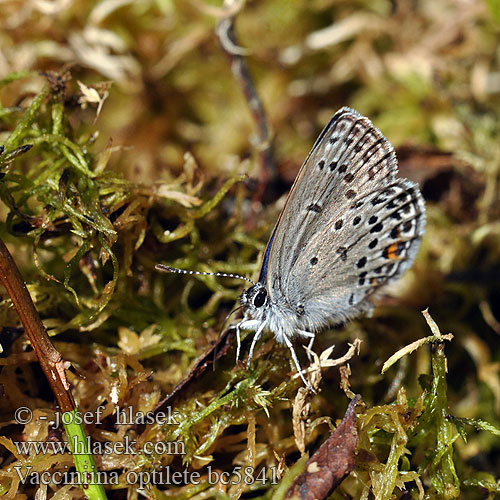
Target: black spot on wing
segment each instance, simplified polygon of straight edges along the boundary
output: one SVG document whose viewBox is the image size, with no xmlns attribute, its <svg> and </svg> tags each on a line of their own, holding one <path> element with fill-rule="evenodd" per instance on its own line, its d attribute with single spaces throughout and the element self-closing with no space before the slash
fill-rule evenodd
<svg viewBox="0 0 500 500">
<path fill-rule="evenodd" d="M 310 211 L 317 213 L 321 213 L 322 209 L 322 208 L 319 204 L 313 203 L 307 206 L 307 210 Z"/>
</svg>

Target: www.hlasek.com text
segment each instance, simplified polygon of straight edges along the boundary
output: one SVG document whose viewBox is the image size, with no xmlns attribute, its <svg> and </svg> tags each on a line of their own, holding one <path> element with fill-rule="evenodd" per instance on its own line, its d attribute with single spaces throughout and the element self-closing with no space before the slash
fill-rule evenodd
<svg viewBox="0 0 500 500">
<path fill-rule="evenodd" d="M 160 441 L 154 442 L 148 441 L 141 444 L 141 449 L 136 449 L 137 441 L 129 439 L 129 436 L 125 436 L 122 441 L 113 442 L 107 441 L 105 442 L 93 441 L 89 435 L 83 442 L 76 436 L 72 436 L 70 443 L 61 441 L 54 442 L 50 441 L 14 441 L 18 454 L 30 456 L 34 454 L 60 454 L 85 455 L 90 453 L 94 455 L 109 455 L 113 454 L 124 455 L 135 455 L 139 453 L 147 455 L 184 455 L 186 454 L 184 441 Z"/>
</svg>

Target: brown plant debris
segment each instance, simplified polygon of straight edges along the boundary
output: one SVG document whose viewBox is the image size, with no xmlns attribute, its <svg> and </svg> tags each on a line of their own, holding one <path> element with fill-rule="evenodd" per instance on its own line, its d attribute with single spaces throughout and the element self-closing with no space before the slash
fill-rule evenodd
<svg viewBox="0 0 500 500">
<path fill-rule="evenodd" d="M 169 406 L 178 395 L 185 389 L 188 384 L 197 379 L 204 373 L 209 366 L 213 366 L 215 362 L 225 355 L 232 344 L 235 330 L 234 328 L 227 328 L 209 350 L 202 354 L 193 367 L 184 379 L 176 385 L 173 389 L 163 400 L 159 402 L 155 409 L 155 412 L 159 411 Z"/>
<path fill-rule="evenodd" d="M 291 500 L 320 500 L 326 498 L 354 468 L 355 462 L 355 451 L 358 440 L 356 421 L 355 406 L 361 400 L 361 395 L 356 395 L 349 405 L 344 417 L 339 425 L 306 464 L 305 471 L 295 479 L 285 498 Z"/>
</svg>

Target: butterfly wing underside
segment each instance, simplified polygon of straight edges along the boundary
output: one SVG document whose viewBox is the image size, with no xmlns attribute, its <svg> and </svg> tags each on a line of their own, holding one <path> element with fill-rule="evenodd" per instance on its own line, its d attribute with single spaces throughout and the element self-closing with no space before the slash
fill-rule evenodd
<svg viewBox="0 0 500 500">
<path fill-rule="evenodd" d="M 337 112 L 318 138 L 298 174 L 267 247 L 260 279 L 265 281 L 271 301 L 295 311 L 304 328 L 315 331 L 327 323 L 339 323 L 362 312 L 367 306 L 367 298 L 381 286 L 395 280 L 413 261 L 426 222 L 423 200 L 417 186 L 410 181 L 396 177 L 397 163 L 393 147 L 383 135 L 367 118 L 348 108 L 343 108 Z"/>
</svg>

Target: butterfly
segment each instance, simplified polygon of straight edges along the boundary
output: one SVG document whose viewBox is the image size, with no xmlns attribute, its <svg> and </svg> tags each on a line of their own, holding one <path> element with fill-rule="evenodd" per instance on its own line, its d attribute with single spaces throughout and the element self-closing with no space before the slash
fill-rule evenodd
<svg viewBox="0 0 500 500">
<path fill-rule="evenodd" d="M 327 327 L 344 323 L 357 316 L 371 312 L 374 306 L 370 300 L 384 286 L 397 280 L 414 262 L 425 227 L 425 205 L 417 183 L 398 177 L 397 159 L 392 145 L 369 119 L 345 106 L 337 112 L 322 131 L 300 169 L 266 247 L 258 281 L 240 295 L 243 319 L 236 325 L 237 360 L 241 349 L 241 330 L 255 331 L 249 353 L 248 364 L 252 358 L 256 343 L 264 332 L 271 332 L 278 342 L 288 347 L 297 370 L 306 386 L 312 389 L 303 374 L 293 344 L 295 338 L 308 338 L 311 350 L 316 335 Z M 201 273 L 158 265 L 157 269 L 183 273 L 239 277 L 223 273 Z"/>
</svg>

